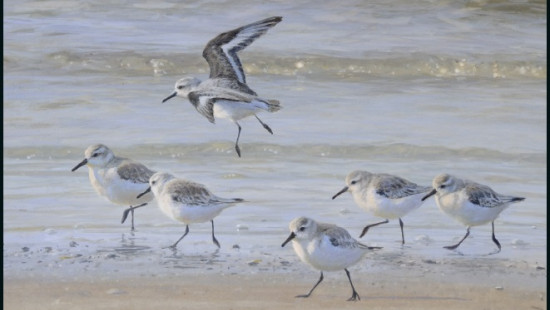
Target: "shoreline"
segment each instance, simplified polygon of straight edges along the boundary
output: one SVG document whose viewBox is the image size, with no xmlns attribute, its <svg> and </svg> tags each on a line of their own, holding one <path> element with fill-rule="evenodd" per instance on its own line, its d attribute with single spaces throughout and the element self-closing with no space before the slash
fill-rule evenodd
<svg viewBox="0 0 550 310">
<path fill-rule="evenodd" d="M 308 292 L 319 278 L 319 272 L 300 262 L 292 250 L 273 251 L 270 247 L 252 248 L 225 248 L 213 252 L 211 243 L 200 241 L 180 251 L 160 250 L 153 248 L 119 248 L 114 251 L 105 251 L 80 245 L 59 249 L 47 247 L 25 249 L 23 253 L 4 250 L 4 309 L 209 309 L 403 309 L 547 309 L 547 267 L 521 259 L 510 259 L 505 256 L 491 255 L 470 256 L 443 252 L 443 256 L 428 259 L 415 253 L 412 248 L 387 247 L 385 252 L 377 251 L 370 253 L 359 263 L 349 268 L 353 282 L 362 300 L 355 302 L 346 302 L 351 295 L 351 288 L 343 271 L 325 272 L 325 278 L 310 297 L 305 299 L 293 297 Z"/>
</svg>

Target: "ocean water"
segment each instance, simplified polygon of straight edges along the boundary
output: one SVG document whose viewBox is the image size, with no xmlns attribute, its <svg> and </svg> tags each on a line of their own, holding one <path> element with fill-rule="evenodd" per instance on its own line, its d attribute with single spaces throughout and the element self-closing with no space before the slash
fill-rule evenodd
<svg viewBox="0 0 550 310">
<path fill-rule="evenodd" d="M 220 1 L 11 1 L 4 1 L 4 210 L 4 274 L 13 275 L 22 270 L 37 270 L 46 256 L 58 267 L 60 258 L 51 252 L 83 251 L 90 255 L 124 251 L 142 259 L 151 253 L 164 253 L 160 246 L 172 244 L 183 232 L 184 226 L 165 217 L 154 203 L 136 211 L 136 232 L 130 233 L 129 224 L 119 224 L 123 208 L 95 194 L 84 168 L 71 172 L 89 144 L 106 143 L 118 155 L 135 159 L 152 168 L 203 183 L 219 196 L 244 198 L 248 202 L 224 211 L 216 220 L 216 236 L 226 251 L 236 244 L 245 253 L 266 253 L 295 260 L 291 249 L 281 249 L 290 219 L 303 215 L 344 227 L 356 238 L 364 226 L 381 220 L 358 209 L 349 193 L 331 201 L 331 197 L 344 186 L 345 175 L 356 169 L 395 174 L 427 186 L 435 175 L 445 172 L 483 183 L 504 194 L 526 197 L 525 201 L 511 206 L 495 221 L 496 235 L 504 249 L 490 259 L 546 265 L 547 200 L 546 1 L 341 1 L 330 3 L 303 1 L 250 2 L 242 0 Z M 280 100 L 283 110 L 259 115 L 275 132 L 271 135 L 253 118 L 242 120 L 241 159 L 233 152 L 237 126 L 222 119 L 212 125 L 185 100 L 179 97 L 162 104 L 177 79 L 188 74 L 207 79 L 208 65 L 201 55 L 204 45 L 217 34 L 277 14 L 284 20 L 240 53 L 248 83 L 261 97 Z M 431 198 L 419 209 L 404 217 L 406 245 L 401 247 L 398 221 L 374 228 L 360 241 L 392 251 L 429 259 L 461 256 L 441 248 L 459 240 L 466 228 L 440 212 Z M 490 226 L 473 227 L 471 236 L 459 248 L 464 257 L 482 255 L 494 250 Z M 191 232 L 179 245 L 184 255 L 212 251 L 209 223 L 191 225 Z M 21 256 L 31 259 L 31 253 L 43 256 L 22 266 Z"/>
</svg>

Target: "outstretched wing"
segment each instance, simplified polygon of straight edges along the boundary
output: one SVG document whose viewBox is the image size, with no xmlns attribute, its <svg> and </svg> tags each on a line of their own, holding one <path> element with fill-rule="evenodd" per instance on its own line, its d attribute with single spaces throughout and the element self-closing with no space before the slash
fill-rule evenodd
<svg viewBox="0 0 550 310">
<path fill-rule="evenodd" d="M 221 34 L 208 42 L 203 52 L 203 56 L 207 61 L 210 67 L 210 78 L 226 78 L 235 79 L 242 83 L 246 83 L 244 72 L 240 61 L 236 53 L 250 45 L 256 39 L 262 35 L 270 28 L 274 26 L 282 20 L 282 17 L 276 17 L 272 17 L 253 23 L 241 27 Z"/>
</svg>

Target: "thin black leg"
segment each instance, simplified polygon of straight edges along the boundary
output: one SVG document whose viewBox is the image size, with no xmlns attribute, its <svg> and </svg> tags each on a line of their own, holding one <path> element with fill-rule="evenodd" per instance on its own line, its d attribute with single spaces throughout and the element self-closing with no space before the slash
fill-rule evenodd
<svg viewBox="0 0 550 310">
<path fill-rule="evenodd" d="M 403 219 L 399 218 L 399 222 L 401 230 L 402 238 L 402 243 L 404 246 L 405 242 L 404 235 L 404 231 L 403 229 L 404 225 L 402 220 Z"/>
<path fill-rule="evenodd" d="M 134 208 L 132 208 L 131 211 L 131 231 L 134 231 L 135 230 L 134 225 Z"/>
<path fill-rule="evenodd" d="M 497 245 L 498 249 L 498 251 L 493 254 L 495 254 L 500 252 L 501 250 L 501 246 L 498 240 L 496 239 L 494 231 L 494 220 L 492 223 L 492 238 L 493 242 Z"/>
<path fill-rule="evenodd" d="M 445 246 L 444 248 L 451 250 L 453 250 L 457 248 L 469 235 L 470 233 L 470 227 L 467 227 L 467 232 L 465 236 L 456 244 L 451 246 Z"/>
<path fill-rule="evenodd" d="M 267 131 L 271 134 L 273 134 L 273 132 L 269 126 L 262 121 L 259 117 L 255 115 L 255 116 L 257 119 Z"/>
<path fill-rule="evenodd" d="M 238 144 L 241 132 L 241 127 L 236 121 L 235 123 L 238 127 L 238 134 L 235 144 L 235 149 L 239 157 L 241 157 L 241 154 L 240 149 Z"/>
<path fill-rule="evenodd" d="M 143 203 L 143 204 L 136 206 L 131 206 L 123 211 L 123 215 L 121 220 L 121 224 L 123 224 L 127 218 L 129 213 L 130 215 L 131 213 L 131 230 L 134 231 L 134 210 L 136 209 L 144 206 L 148 204 L 147 203 Z"/>
<path fill-rule="evenodd" d="M 350 276 L 350 272 L 346 268 L 344 269 L 346 273 L 352 288 L 352 296 L 346 301 L 353 301 L 360 300 L 360 296 L 359 295 L 356 291 L 353 284 Z"/>
<path fill-rule="evenodd" d="M 383 224 L 385 224 L 389 222 L 389 221 L 387 218 L 386 220 L 378 223 L 372 224 L 367 226 L 363 229 L 361 234 L 360 234 L 359 238 L 361 238 L 366 234 L 369 229 L 369 228 Z"/>
<path fill-rule="evenodd" d="M 188 234 L 189 230 L 188 224 L 187 226 L 186 224 L 186 229 L 184 234 L 172 245 L 167 248 L 171 248 L 174 249 L 176 248 L 178 243 Z"/>
<path fill-rule="evenodd" d="M 213 220 L 211 220 L 212 226 L 212 239 L 215 245 L 219 248 L 220 248 L 220 245 L 218 241 L 215 237 L 214 232 L 214 224 Z"/>
<path fill-rule="evenodd" d="M 321 274 L 320 277 L 318 281 L 308 293 L 304 295 L 298 295 L 294 297 L 301 298 L 308 298 L 317 286 L 322 282 L 323 278 L 323 273 L 321 270 Z"/>
</svg>

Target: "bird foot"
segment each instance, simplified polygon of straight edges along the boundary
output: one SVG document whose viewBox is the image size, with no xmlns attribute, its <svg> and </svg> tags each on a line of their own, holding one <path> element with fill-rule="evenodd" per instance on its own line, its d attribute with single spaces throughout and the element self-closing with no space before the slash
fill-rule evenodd
<svg viewBox="0 0 550 310">
<path fill-rule="evenodd" d="M 346 301 L 356 301 L 361 299 L 358 293 L 354 292 L 353 291 L 353 295 Z"/>
</svg>

